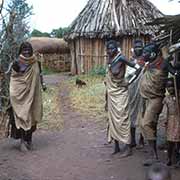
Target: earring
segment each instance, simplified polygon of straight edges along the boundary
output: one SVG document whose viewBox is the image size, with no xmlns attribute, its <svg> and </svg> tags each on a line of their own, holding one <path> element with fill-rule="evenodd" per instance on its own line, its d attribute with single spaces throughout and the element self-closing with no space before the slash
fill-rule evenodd
<svg viewBox="0 0 180 180">
<path fill-rule="evenodd" d="M 156 53 L 152 52 L 150 57 L 153 58 L 157 57 L 156 56 Z"/>
</svg>

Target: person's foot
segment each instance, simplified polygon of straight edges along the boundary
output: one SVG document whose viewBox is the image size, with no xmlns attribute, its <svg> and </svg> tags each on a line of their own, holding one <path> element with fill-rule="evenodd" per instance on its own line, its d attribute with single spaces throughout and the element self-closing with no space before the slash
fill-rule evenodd
<svg viewBox="0 0 180 180">
<path fill-rule="evenodd" d="M 132 150 L 129 145 L 128 147 L 126 147 L 124 152 L 120 154 L 119 158 L 125 158 L 132 155 Z"/>
<path fill-rule="evenodd" d="M 178 161 L 174 164 L 172 164 L 172 167 L 176 169 L 177 167 L 179 170 L 180 166 L 180 161 Z"/>
<path fill-rule="evenodd" d="M 22 141 L 21 139 L 20 147 L 20 151 L 24 153 L 25 153 L 29 150 L 28 149 L 26 145 L 25 141 Z"/>
<path fill-rule="evenodd" d="M 166 143 L 158 145 L 158 149 L 161 151 L 167 150 L 168 148 Z"/>
<path fill-rule="evenodd" d="M 133 148 L 137 146 L 136 143 L 137 142 L 132 142 L 130 145 L 131 148 Z"/>
<path fill-rule="evenodd" d="M 115 155 L 120 152 L 120 149 L 119 144 L 115 143 L 114 152 L 113 151 L 112 155 Z"/>
<path fill-rule="evenodd" d="M 113 153 L 111 154 L 114 155 L 120 152 L 120 147 L 119 149 L 115 149 Z"/>
<path fill-rule="evenodd" d="M 27 142 L 27 149 L 31 151 L 33 150 L 33 146 L 32 142 Z"/>
<path fill-rule="evenodd" d="M 137 150 L 143 149 L 144 147 L 144 145 L 142 144 L 138 144 L 136 147 Z"/>
<path fill-rule="evenodd" d="M 114 155 L 120 152 L 119 142 L 116 140 L 114 140 L 114 152 L 111 154 Z"/>
<path fill-rule="evenodd" d="M 159 163 L 160 161 L 159 162 L 158 157 L 156 145 L 156 140 L 148 140 L 148 150 L 149 158 L 147 159 L 143 162 L 143 166 L 150 166 L 154 164 L 155 163 Z"/>
<path fill-rule="evenodd" d="M 151 158 L 149 159 L 148 159 L 143 162 L 143 166 L 148 166 L 146 167 L 151 166 L 153 165 L 153 164 L 161 162 L 156 158 Z"/>
<path fill-rule="evenodd" d="M 166 164 L 167 166 L 171 166 L 172 165 L 172 161 L 168 159 Z"/>
<path fill-rule="evenodd" d="M 143 148 L 145 146 L 145 142 L 144 138 L 142 134 L 140 134 L 140 136 L 138 146 Z"/>
</svg>

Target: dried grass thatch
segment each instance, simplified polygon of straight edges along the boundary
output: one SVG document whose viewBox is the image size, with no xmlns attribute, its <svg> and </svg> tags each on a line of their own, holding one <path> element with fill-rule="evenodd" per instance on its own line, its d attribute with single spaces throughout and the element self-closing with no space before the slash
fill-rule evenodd
<svg viewBox="0 0 180 180">
<path fill-rule="evenodd" d="M 145 24 L 153 19 L 158 18 L 164 16 L 152 3 L 147 0 L 89 0 L 87 4 L 76 19 L 73 22 L 70 26 L 70 30 L 65 37 L 66 40 L 71 40 L 77 37 L 97 38 L 112 37 L 140 34 L 144 35 L 149 34 L 147 35 L 152 35 L 157 30 L 157 26 L 145 26 Z"/>
<path fill-rule="evenodd" d="M 165 45 L 171 40 L 171 43 L 176 43 L 180 38 L 180 14 L 178 15 L 168 15 L 161 18 L 158 18 L 153 21 L 150 23 L 147 24 L 154 25 L 160 25 L 160 27 L 161 27 L 159 31 L 163 32 L 162 33 L 161 35 L 156 38 L 156 40 Z M 173 37 L 170 37 L 171 36 Z"/>
<path fill-rule="evenodd" d="M 38 51 L 40 53 L 45 54 L 62 53 L 70 53 L 70 50 L 67 43 L 62 39 L 55 38 L 41 37 L 32 37 L 34 38 L 30 38 L 29 41 L 32 44 L 34 51 Z"/>
</svg>

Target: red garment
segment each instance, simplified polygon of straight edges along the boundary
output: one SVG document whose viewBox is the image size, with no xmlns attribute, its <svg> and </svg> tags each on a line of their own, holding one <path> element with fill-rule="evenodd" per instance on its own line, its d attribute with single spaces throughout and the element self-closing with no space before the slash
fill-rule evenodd
<svg viewBox="0 0 180 180">
<path fill-rule="evenodd" d="M 163 57 L 157 57 L 157 59 L 151 63 L 150 63 L 147 65 L 147 69 L 156 69 L 161 70 L 162 69 L 163 61 L 164 61 Z"/>
</svg>

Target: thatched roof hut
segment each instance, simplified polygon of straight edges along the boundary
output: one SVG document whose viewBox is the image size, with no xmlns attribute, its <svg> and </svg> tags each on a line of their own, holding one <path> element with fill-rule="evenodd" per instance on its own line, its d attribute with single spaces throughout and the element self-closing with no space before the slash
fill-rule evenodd
<svg viewBox="0 0 180 180">
<path fill-rule="evenodd" d="M 33 37 L 28 40 L 32 45 L 34 50 L 34 51 L 43 54 L 43 66 L 59 72 L 61 72 L 70 71 L 71 61 L 70 50 L 67 43 L 62 39 L 55 38 L 41 37 Z"/>
<path fill-rule="evenodd" d="M 66 42 L 62 39 L 56 38 L 40 37 L 33 37 L 29 39 L 29 42 L 32 44 L 34 51 L 38 51 L 40 53 L 45 54 L 50 53 L 48 54 L 55 53 L 66 53 L 70 52 L 70 50 L 68 46 L 67 42 Z"/>
<path fill-rule="evenodd" d="M 132 46 L 133 39 L 138 37 L 146 41 L 153 35 L 157 29 L 157 26 L 148 26 L 144 25 L 151 20 L 155 18 L 162 17 L 163 15 L 152 3 L 147 0 L 89 0 L 87 4 L 76 19 L 73 22 L 70 26 L 70 31 L 66 34 L 65 39 L 69 42 L 71 49 L 72 61 L 72 65 L 71 69 L 72 73 L 79 73 L 79 74 L 83 72 L 88 73 L 94 66 L 101 65 L 105 64 L 105 59 L 106 55 L 104 46 L 105 42 L 108 38 L 113 38 L 117 39 L 120 43 L 122 48 L 125 55 L 129 57 L 130 55 L 130 50 Z"/>
</svg>

